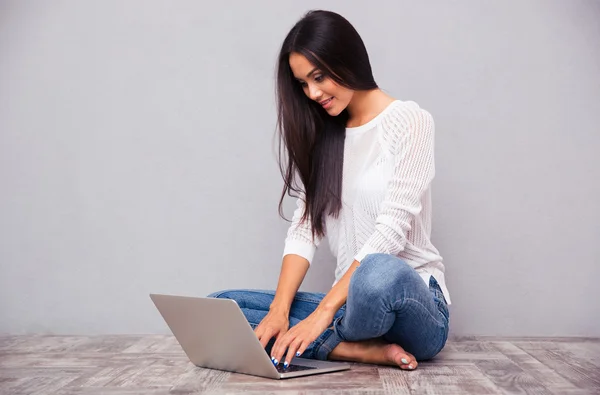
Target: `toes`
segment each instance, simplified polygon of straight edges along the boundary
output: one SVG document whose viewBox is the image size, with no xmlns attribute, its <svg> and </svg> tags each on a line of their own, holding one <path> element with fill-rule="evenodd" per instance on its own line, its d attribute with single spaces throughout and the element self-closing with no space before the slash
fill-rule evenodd
<svg viewBox="0 0 600 395">
<path fill-rule="evenodd" d="M 413 370 L 417 368 L 418 364 L 415 358 L 410 354 L 406 353 L 406 354 L 402 356 L 400 362 L 401 362 L 400 367 L 401 369 L 408 370 Z"/>
<path fill-rule="evenodd" d="M 411 371 L 416 369 L 418 365 L 415 357 L 397 345 L 393 345 L 393 348 L 390 350 L 394 352 L 390 357 L 391 361 L 402 369 Z"/>
<path fill-rule="evenodd" d="M 411 359 L 408 355 L 402 354 L 397 357 L 401 357 L 397 359 L 396 360 L 397 365 L 398 364 L 401 369 L 410 370 L 414 365 L 412 358 Z"/>
</svg>

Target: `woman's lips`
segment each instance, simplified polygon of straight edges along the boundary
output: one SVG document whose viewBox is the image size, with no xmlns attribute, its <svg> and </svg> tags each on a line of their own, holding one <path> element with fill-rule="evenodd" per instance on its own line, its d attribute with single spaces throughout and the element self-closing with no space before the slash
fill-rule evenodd
<svg viewBox="0 0 600 395">
<path fill-rule="evenodd" d="M 328 99 L 321 102 L 320 103 L 323 107 L 323 108 L 327 109 L 327 108 L 331 107 L 334 97 L 332 97 Z"/>
</svg>

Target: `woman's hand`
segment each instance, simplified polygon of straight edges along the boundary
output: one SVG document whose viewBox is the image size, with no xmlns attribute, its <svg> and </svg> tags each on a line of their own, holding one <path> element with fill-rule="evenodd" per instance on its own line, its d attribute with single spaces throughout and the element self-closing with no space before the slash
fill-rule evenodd
<svg viewBox="0 0 600 395">
<path fill-rule="evenodd" d="M 284 360 L 284 368 L 288 366 L 294 356 L 300 356 L 311 343 L 319 337 L 328 327 L 331 323 L 334 317 L 334 313 L 329 312 L 317 309 L 305 319 L 293 327 L 282 336 L 279 337 L 272 348 L 271 355 L 274 364 L 281 362 L 287 349 L 287 353 Z"/>
<path fill-rule="evenodd" d="M 288 331 L 289 327 L 289 320 L 288 315 L 282 312 L 278 312 L 271 310 L 263 319 L 256 328 L 255 333 L 264 349 L 270 340 L 274 337 L 278 339 Z"/>
</svg>

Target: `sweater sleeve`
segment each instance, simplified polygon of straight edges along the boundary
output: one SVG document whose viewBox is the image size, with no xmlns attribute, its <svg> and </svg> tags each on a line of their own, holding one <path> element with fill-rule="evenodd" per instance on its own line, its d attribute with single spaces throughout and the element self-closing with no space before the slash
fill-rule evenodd
<svg viewBox="0 0 600 395">
<path fill-rule="evenodd" d="M 384 121 L 384 141 L 389 146 L 394 158 L 394 170 L 384 200 L 381 205 L 376 219 L 375 230 L 355 256 L 356 260 L 360 262 L 366 255 L 374 253 L 384 253 L 396 255 L 403 251 L 407 242 L 406 235 L 410 231 L 412 219 L 422 211 L 421 198 L 429 187 L 433 179 L 435 171 L 434 158 L 434 124 L 432 116 L 416 104 L 412 103 L 395 111 Z"/>
<path fill-rule="evenodd" d="M 291 224 L 288 230 L 285 244 L 283 256 L 290 254 L 298 255 L 308 260 L 310 265 L 312 261 L 316 250 L 322 238 L 315 235 L 315 240 L 313 240 L 312 233 L 312 228 L 309 220 L 302 222 L 301 221 L 305 208 L 305 203 L 302 196 L 296 200 L 297 207 L 294 212 Z"/>
</svg>

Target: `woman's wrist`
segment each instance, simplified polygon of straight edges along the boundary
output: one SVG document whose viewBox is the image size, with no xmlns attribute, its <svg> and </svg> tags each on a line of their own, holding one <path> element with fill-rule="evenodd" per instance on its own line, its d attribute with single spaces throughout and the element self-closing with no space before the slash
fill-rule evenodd
<svg viewBox="0 0 600 395">
<path fill-rule="evenodd" d="M 346 301 L 351 277 L 354 271 L 360 266 L 360 262 L 354 261 L 344 275 L 332 288 L 323 299 L 317 308 L 320 312 L 334 316 L 339 309 L 341 308 Z"/>
<path fill-rule="evenodd" d="M 323 302 L 315 309 L 315 313 L 321 315 L 332 318 L 339 309 L 340 308 L 336 308 L 333 304 L 330 304 L 326 302 L 324 304 Z"/>
<path fill-rule="evenodd" d="M 289 316 L 289 307 L 286 306 L 278 303 L 273 302 L 270 306 L 269 308 L 269 312 L 273 314 L 279 315 L 283 315 L 287 317 Z"/>
</svg>

